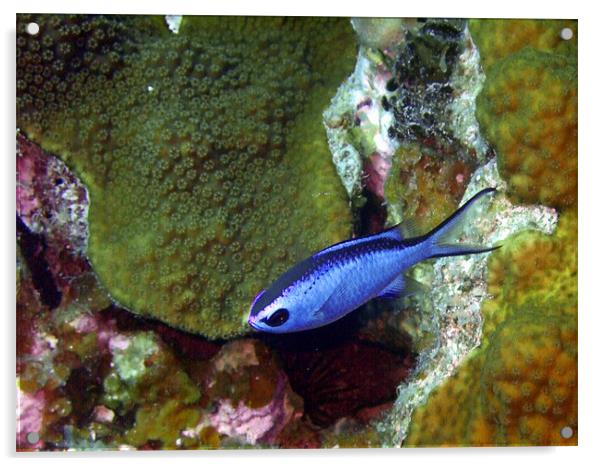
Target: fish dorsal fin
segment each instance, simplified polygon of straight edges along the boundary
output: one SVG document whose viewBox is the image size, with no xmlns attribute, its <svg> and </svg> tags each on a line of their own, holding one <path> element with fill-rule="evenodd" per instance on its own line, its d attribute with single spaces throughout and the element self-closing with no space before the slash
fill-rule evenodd
<svg viewBox="0 0 602 466">
<path fill-rule="evenodd" d="M 400 223 L 388 228 L 379 233 L 374 235 L 374 237 L 384 238 L 388 238 L 400 241 L 402 240 L 419 236 L 418 229 L 413 219 L 406 219 Z"/>
<path fill-rule="evenodd" d="M 402 221 L 398 226 L 400 232 L 404 239 L 412 238 L 420 236 L 419 230 L 414 220 L 414 219 L 409 218 Z"/>
<path fill-rule="evenodd" d="M 374 236 L 366 236 L 368 237 L 355 238 L 340 242 L 330 246 L 314 254 L 313 257 L 318 257 L 330 252 L 344 249 L 351 246 L 370 241 L 374 239 Z"/>
<path fill-rule="evenodd" d="M 363 237 L 350 239 L 330 246 L 314 254 L 313 257 L 319 257 L 327 253 L 343 249 L 345 248 L 380 239 L 388 238 L 397 241 L 402 241 L 404 238 L 401 228 L 404 223 L 394 226 L 375 234 Z"/>
<path fill-rule="evenodd" d="M 397 299 L 401 297 L 403 293 L 405 285 L 404 280 L 404 275 L 399 275 L 376 296 L 380 298 L 391 299 Z"/>
<path fill-rule="evenodd" d="M 403 224 L 398 224 L 383 230 L 383 231 L 372 236 L 376 238 L 387 238 L 395 240 L 400 241 L 404 239 L 403 233 L 400 227 Z"/>
</svg>

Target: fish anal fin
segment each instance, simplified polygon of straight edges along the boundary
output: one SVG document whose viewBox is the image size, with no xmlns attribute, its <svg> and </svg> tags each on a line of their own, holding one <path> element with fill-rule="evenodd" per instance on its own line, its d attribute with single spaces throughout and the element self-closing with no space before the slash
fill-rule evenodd
<svg viewBox="0 0 602 466">
<path fill-rule="evenodd" d="M 408 276 L 399 275 L 385 288 L 376 296 L 380 298 L 391 299 L 398 299 L 404 297 L 416 295 L 421 295 L 426 293 L 427 289 L 426 285 Z"/>
<path fill-rule="evenodd" d="M 411 277 L 408 276 L 404 277 L 405 283 L 405 288 L 402 296 L 418 296 L 427 294 L 428 290 L 428 286 L 420 282 Z"/>
<path fill-rule="evenodd" d="M 403 275 L 399 275 L 377 295 L 377 297 L 387 299 L 397 299 L 404 295 L 405 283 L 405 278 Z"/>
</svg>

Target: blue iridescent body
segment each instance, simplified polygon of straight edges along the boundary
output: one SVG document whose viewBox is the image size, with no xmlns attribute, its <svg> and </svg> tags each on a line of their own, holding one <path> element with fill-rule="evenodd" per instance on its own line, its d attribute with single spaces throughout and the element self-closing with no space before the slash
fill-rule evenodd
<svg viewBox="0 0 602 466">
<path fill-rule="evenodd" d="M 258 330 L 271 333 L 285 333 L 311 329 L 326 325 L 339 319 L 375 297 L 397 298 L 407 292 L 403 273 L 418 262 L 431 258 L 489 252 L 497 247 L 483 247 L 460 243 L 448 244 L 450 234 L 471 206 L 482 196 L 496 192 L 492 187 L 478 192 L 451 216 L 428 234 L 412 238 L 405 238 L 399 225 L 379 233 L 365 237 L 348 240 L 331 246 L 296 264 L 272 283 L 268 288 L 258 294 L 252 304 L 248 321 L 249 325 Z"/>
</svg>

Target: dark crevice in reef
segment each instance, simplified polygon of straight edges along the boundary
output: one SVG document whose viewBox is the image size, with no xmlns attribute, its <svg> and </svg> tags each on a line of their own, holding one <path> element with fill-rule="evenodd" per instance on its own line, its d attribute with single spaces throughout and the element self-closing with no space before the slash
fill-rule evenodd
<svg viewBox="0 0 602 466">
<path fill-rule="evenodd" d="M 377 233 L 383 230 L 387 217 L 387 211 L 384 200 L 383 198 L 377 195 L 367 188 L 364 188 L 362 194 L 363 198 L 366 199 L 365 203 L 359 210 L 359 220 L 356 229 L 357 236 L 364 236 Z"/>
<path fill-rule="evenodd" d="M 43 235 L 34 233 L 28 228 L 20 217 L 16 214 L 16 225 L 18 245 L 30 271 L 34 287 L 39 293 L 41 302 L 50 309 L 54 309 L 59 306 L 63 295 L 57 286 L 45 256 L 47 246 L 46 241 Z"/>
<path fill-rule="evenodd" d="M 396 353 L 376 343 L 360 339 L 354 339 L 322 349 L 304 349 L 293 351 L 284 351 L 280 353 L 292 387 L 304 400 L 305 414 L 318 426 L 327 427 L 343 417 L 353 417 L 361 419 L 363 410 L 372 408 L 392 402 L 395 398 L 397 385 L 409 374 L 411 359 L 406 355 Z"/>
</svg>

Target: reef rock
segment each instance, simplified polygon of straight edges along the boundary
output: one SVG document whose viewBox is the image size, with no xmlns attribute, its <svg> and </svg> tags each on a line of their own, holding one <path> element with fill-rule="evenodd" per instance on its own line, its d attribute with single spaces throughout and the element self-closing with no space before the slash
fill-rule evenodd
<svg viewBox="0 0 602 466">
<path fill-rule="evenodd" d="M 278 365 L 274 356 L 267 347 L 257 340 L 237 340 L 224 345 L 218 354 L 212 359 L 207 378 L 206 394 L 215 410 L 209 417 L 209 423 L 220 433 L 253 445 L 259 443 L 274 443 L 287 424 L 300 417 L 303 411 L 303 401 L 292 391 L 285 373 Z"/>
</svg>

